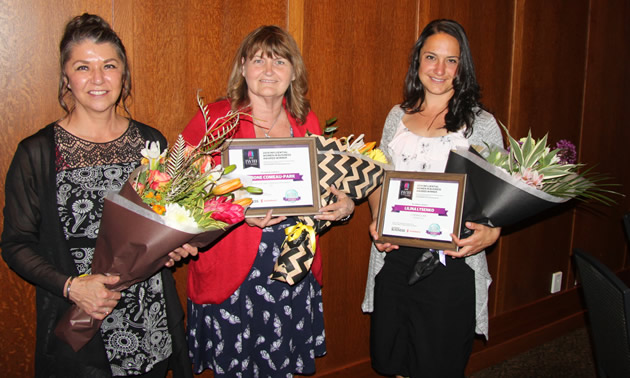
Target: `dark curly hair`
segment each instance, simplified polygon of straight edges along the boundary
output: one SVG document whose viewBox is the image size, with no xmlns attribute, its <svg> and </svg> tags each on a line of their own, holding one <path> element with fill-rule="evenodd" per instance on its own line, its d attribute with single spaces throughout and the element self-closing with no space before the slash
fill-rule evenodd
<svg viewBox="0 0 630 378">
<path fill-rule="evenodd" d="M 68 79 L 65 74 L 64 67 L 70 58 L 73 47 L 85 40 L 89 40 L 97 44 L 110 43 L 114 48 L 123 65 L 122 82 L 122 91 L 116 103 L 116 107 L 121 103 L 125 112 L 130 116 L 126 101 L 130 97 L 131 91 L 131 77 L 125 48 L 121 40 L 106 21 L 99 16 L 86 13 L 75 17 L 67 23 L 63 36 L 60 43 L 60 75 L 58 91 L 58 100 L 67 115 L 73 110 L 66 103 L 65 99 L 70 91 L 68 88 Z"/>
<path fill-rule="evenodd" d="M 425 93 L 424 88 L 419 78 L 420 51 L 429 37 L 438 33 L 445 33 L 453 37 L 458 41 L 460 50 L 460 57 L 456 75 L 453 81 L 454 94 L 448 104 L 448 111 L 445 117 L 445 128 L 450 132 L 455 132 L 465 125 L 466 129 L 465 135 L 469 136 L 472 132 L 472 125 L 476 115 L 483 107 L 479 101 L 480 97 L 480 89 L 476 79 L 474 66 L 468 40 L 463 27 L 455 21 L 446 19 L 439 19 L 431 22 L 425 27 L 411 51 L 409 68 L 406 76 L 402 103 L 400 107 L 410 114 L 419 112 L 425 100 Z"/>
</svg>

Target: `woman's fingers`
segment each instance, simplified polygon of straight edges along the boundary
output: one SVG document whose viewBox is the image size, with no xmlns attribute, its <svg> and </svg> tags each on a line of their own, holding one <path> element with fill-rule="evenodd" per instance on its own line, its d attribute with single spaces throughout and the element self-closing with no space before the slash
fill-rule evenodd
<svg viewBox="0 0 630 378">
<path fill-rule="evenodd" d="M 272 215 L 272 211 L 271 209 L 267 212 L 265 217 L 254 217 L 246 218 L 245 221 L 249 226 L 263 228 L 274 225 L 286 220 L 286 216 L 282 216 L 274 217 Z"/>
<path fill-rule="evenodd" d="M 75 303 L 80 308 L 93 318 L 101 320 L 110 313 L 116 306 L 121 297 L 121 292 L 110 290 L 105 285 L 115 285 L 121 278 L 117 276 L 108 276 L 97 274 L 87 276 L 77 277 L 72 281 L 69 292 L 69 299 Z"/>
<path fill-rule="evenodd" d="M 339 221 L 351 215 L 354 211 L 355 205 L 353 200 L 347 196 L 345 192 L 338 190 L 334 185 L 330 187 L 331 193 L 336 197 L 336 201 L 332 204 L 320 208 L 320 214 L 316 215 L 314 219 L 333 221 Z"/>
</svg>

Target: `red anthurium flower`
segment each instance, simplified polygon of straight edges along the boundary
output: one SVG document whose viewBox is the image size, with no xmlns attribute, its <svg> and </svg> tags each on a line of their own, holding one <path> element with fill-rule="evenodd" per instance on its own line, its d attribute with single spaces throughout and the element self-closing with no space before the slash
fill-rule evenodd
<svg viewBox="0 0 630 378">
<path fill-rule="evenodd" d="M 205 202 L 204 212 L 211 212 L 211 217 L 216 220 L 224 222 L 228 224 L 234 224 L 239 222 L 244 219 L 244 210 L 242 206 L 232 203 L 232 201 L 226 197 L 215 197 Z"/>
</svg>

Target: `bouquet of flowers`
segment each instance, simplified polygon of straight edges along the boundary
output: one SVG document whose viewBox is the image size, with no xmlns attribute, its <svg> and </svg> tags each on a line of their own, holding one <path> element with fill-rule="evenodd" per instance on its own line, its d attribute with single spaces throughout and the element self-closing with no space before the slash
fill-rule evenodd
<svg viewBox="0 0 630 378">
<path fill-rule="evenodd" d="M 210 125 L 206 117 L 206 135 L 196 147 L 188 147 L 180 134 L 173 146 L 162 151 L 158 142 L 147 142 L 141 153 L 143 157 L 141 164 L 131 175 L 119 193 L 109 193 L 105 198 L 103 211 L 91 269 L 91 274 L 104 274 L 119 275 L 121 279 L 110 290 L 121 291 L 138 282 L 146 280 L 160 270 L 169 259 L 169 253 L 185 243 L 199 247 L 208 245 L 224 233 L 233 225 L 243 220 L 245 208 L 253 201 L 246 195 L 260 192 L 258 188 L 244 187 L 238 178 L 229 180 L 229 174 L 235 167 L 224 167 L 214 165 L 211 155 L 217 151 L 237 127 L 240 113 L 234 111 Z M 94 319 L 74 304 L 61 320 L 55 330 L 56 335 L 67 342 L 77 352 L 97 333 L 102 321 Z M 205 107 L 198 95 L 198 104 L 206 115 Z"/>
<path fill-rule="evenodd" d="M 382 183 L 385 170 L 391 168 L 381 150 L 375 147 L 375 142 L 364 143 L 362 134 L 353 141 L 354 135 L 342 138 L 327 138 L 323 136 L 315 136 L 318 153 L 318 162 L 320 197 L 320 205 L 324 206 L 333 203 L 335 199 L 330 190 L 331 184 L 345 193 L 355 201 L 366 197 Z M 312 264 L 315 252 L 317 234 L 322 232 L 333 224 L 329 221 L 320 221 L 311 216 L 300 216 L 296 225 L 285 229 L 287 236 L 282 246 L 282 251 L 276 262 L 271 278 L 293 285 L 301 280 L 308 272 Z"/>
<path fill-rule="evenodd" d="M 450 152 L 446 173 L 467 173 L 467 181 L 463 215 L 465 220 L 488 225 L 492 227 L 502 227 L 512 225 L 554 206 L 574 198 L 581 200 L 594 200 L 610 206 L 614 201 L 611 196 L 620 194 L 611 190 L 616 184 L 608 182 L 607 176 L 592 172 L 592 168 L 579 172 L 585 166 L 576 162 L 575 146 L 567 140 L 561 140 L 553 150 L 548 145 L 547 135 L 538 140 L 533 138 L 530 131 L 527 137 L 517 141 L 504 128 L 508 136 L 509 146 L 507 150 L 492 146 L 485 146 L 486 159 L 478 153 L 479 147 L 474 146 L 469 149 L 458 149 Z M 470 232 L 466 229 L 463 236 Z"/>
<path fill-rule="evenodd" d="M 538 140 L 533 138 L 530 131 L 527 137 L 517 141 L 509 135 L 507 129 L 503 126 L 510 142 L 507 150 L 494 146 L 472 146 L 468 149 L 460 147 L 450 152 L 445 173 L 463 173 L 467 175 L 462 220 L 494 227 L 510 226 L 574 198 L 585 200 L 595 200 L 607 205 L 614 203 L 609 195 L 620 195 L 608 188 L 617 184 L 606 182 L 609 177 L 594 173 L 589 168 L 580 174 L 579 169 L 585 165 L 576 163 L 575 145 L 566 140 L 561 140 L 553 150 L 548 146 L 547 135 Z M 438 263 L 436 251 L 428 250 L 417 260 L 408 282 L 412 284 L 428 276 Z M 473 232 L 462 224 L 460 239 L 471 236 Z"/>
</svg>

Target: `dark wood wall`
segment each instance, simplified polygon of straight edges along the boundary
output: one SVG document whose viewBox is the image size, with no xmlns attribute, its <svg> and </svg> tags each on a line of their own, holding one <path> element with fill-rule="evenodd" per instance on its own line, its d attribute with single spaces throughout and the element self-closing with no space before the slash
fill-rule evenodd
<svg viewBox="0 0 630 378">
<path fill-rule="evenodd" d="M 5 176 L 17 142 L 62 115 L 56 100 L 58 77 L 58 45 L 63 25 L 73 16 L 85 11 L 99 14 L 112 23 L 127 47 L 134 81 L 132 113 L 136 119 L 159 128 L 172 141 L 196 111 L 195 92 L 200 88 L 208 101 L 224 94 L 231 59 L 243 36 L 259 25 L 276 24 L 289 29 L 302 49 L 309 74 L 311 104 L 321 120 L 338 116 L 339 135 L 366 133 L 367 140 L 379 140 L 383 123 L 390 108 L 400 102 L 410 49 L 424 24 L 435 18 L 454 18 L 464 25 L 469 36 L 485 105 L 518 137 L 530 130 L 539 137 L 548 132 L 550 140 L 571 139 L 578 147 L 580 160 L 616 177 L 623 193 L 630 193 L 627 146 L 630 134 L 624 114 L 629 107 L 630 75 L 626 66 L 630 58 L 630 3 L 624 0 L 482 0 L 378 0 L 254 0 L 238 1 L 60 0 L 53 2 L 29 0 L 5 0 L 0 6 L 0 115 L 0 140 L 4 147 L 0 155 L 0 178 Z M 621 216 L 630 209 L 627 197 L 614 207 L 564 205 L 536 219 L 505 231 L 497 245 L 487 257 L 494 282 L 490 289 L 490 342 L 477 341 L 468 371 L 475 371 L 584 323 L 584 315 L 570 258 L 572 247 L 584 247 L 618 272 L 629 269 L 627 242 L 621 229 Z M 362 203 L 349 224 L 333 228 L 320 239 L 324 258 L 324 301 L 328 354 L 317 362 L 317 376 L 375 376 L 369 366 L 369 317 L 360 311 L 366 275 L 370 241 L 368 236 L 369 208 Z M 33 288 L 0 262 L 0 340 L 0 366 L 5 376 L 32 376 L 35 313 Z M 552 272 L 563 271 L 562 292 L 553 295 L 549 293 Z M 181 299 L 185 303 L 185 264 L 175 272 Z"/>
</svg>

